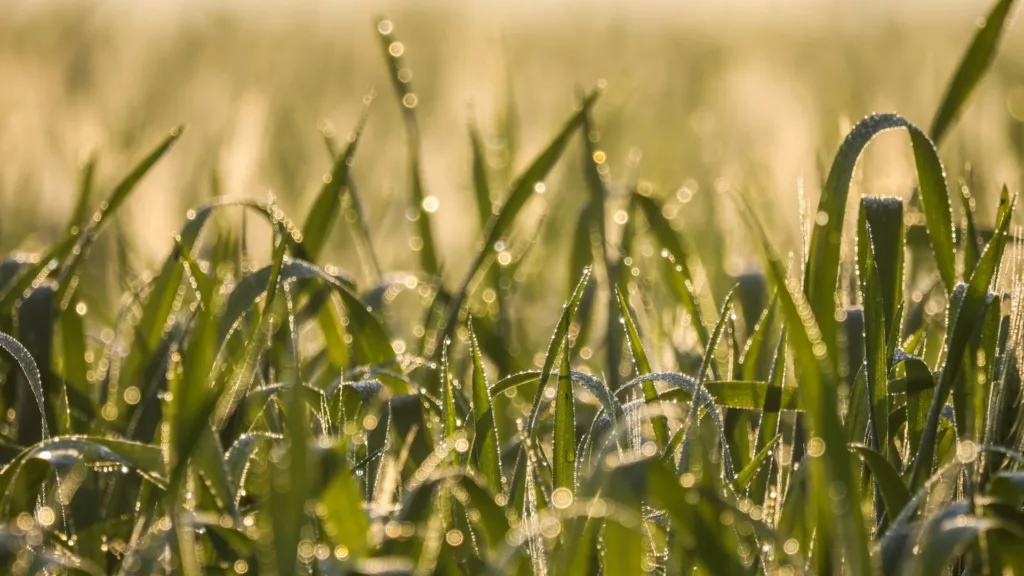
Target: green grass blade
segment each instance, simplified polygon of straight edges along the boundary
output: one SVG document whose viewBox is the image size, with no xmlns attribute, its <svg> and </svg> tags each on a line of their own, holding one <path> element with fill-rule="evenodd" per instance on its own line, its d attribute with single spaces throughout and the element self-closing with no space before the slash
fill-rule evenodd
<svg viewBox="0 0 1024 576">
<path fill-rule="evenodd" d="M 768 340 L 775 318 L 774 312 L 776 308 L 777 295 L 773 295 L 772 299 L 755 324 L 753 330 L 744 347 L 740 362 L 742 378 L 746 380 L 755 380 L 766 375 L 772 366 L 772 360 L 770 344 Z"/>
<path fill-rule="evenodd" d="M 894 369 L 902 364 L 905 375 L 905 383 L 907 422 L 907 440 L 910 454 L 919 454 L 923 432 L 926 425 L 928 412 L 935 389 L 935 382 L 931 371 L 925 362 L 920 358 L 898 352 L 895 362 Z"/>
<path fill-rule="evenodd" d="M 965 182 L 961 181 L 961 205 L 964 218 L 964 225 L 962 242 L 964 249 L 963 260 L 964 264 L 963 277 L 970 277 L 976 267 L 980 257 L 981 247 L 980 240 L 975 222 L 975 203 Z"/>
<path fill-rule="evenodd" d="M 458 417 L 455 406 L 454 385 L 452 381 L 449 368 L 448 353 L 448 343 L 445 343 L 442 353 L 441 371 L 442 391 L 443 399 L 442 397 L 441 422 L 442 427 L 441 434 L 442 446 L 454 447 L 455 437 L 458 430 Z"/>
<path fill-rule="evenodd" d="M 847 136 L 835 157 L 822 193 L 814 221 L 804 287 L 806 294 L 822 335 L 822 340 L 834 354 L 836 344 L 835 295 L 838 279 L 843 223 L 853 172 L 861 153 L 874 136 L 886 130 L 905 128 L 910 134 L 928 234 L 946 291 L 951 292 L 956 281 L 954 240 L 950 206 L 942 164 L 931 141 L 917 127 L 896 114 L 876 114 L 859 122 Z"/>
<path fill-rule="evenodd" d="M 96 160 L 95 156 L 91 156 L 82 168 L 77 198 L 68 226 L 68 230 L 72 230 L 77 226 L 79 230 L 88 224 L 86 220 L 88 216 L 89 206 L 94 186 L 94 176 L 96 164 Z"/>
<path fill-rule="evenodd" d="M 941 371 L 922 435 L 921 447 L 913 464 L 910 483 L 911 489 L 915 489 L 929 476 L 932 469 L 941 411 L 951 391 L 953 381 L 959 373 L 963 357 L 976 324 L 983 320 L 979 316 L 984 306 L 990 285 L 997 274 L 1005 247 L 1015 200 L 1004 187 L 1001 199 L 995 234 L 988 244 L 968 284 L 961 304 L 950 322 L 946 348 L 946 364 Z"/>
<path fill-rule="evenodd" d="M 902 199 L 895 197 L 864 197 L 860 208 L 864 211 L 867 226 L 870 231 L 870 241 L 880 294 L 883 304 L 885 334 L 889 335 L 899 323 L 899 309 L 903 301 L 904 275 L 904 259 L 905 231 Z"/>
<path fill-rule="evenodd" d="M 560 368 L 558 376 L 555 400 L 555 416 L 553 443 L 553 485 L 556 490 L 564 489 L 574 493 L 576 486 L 576 467 L 575 402 L 573 394 L 570 364 L 570 351 L 568 333 L 563 339 Z"/>
<path fill-rule="evenodd" d="M 865 382 L 868 396 L 869 424 L 873 444 L 883 455 L 888 453 L 889 434 L 888 427 L 889 401 L 887 385 L 886 330 L 886 303 L 883 297 L 882 283 L 876 261 L 877 247 L 889 246 L 888 251 L 892 251 L 892 244 L 883 243 L 882 239 L 875 241 L 872 228 L 868 221 L 870 199 L 862 198 L 858 223 L 857 264 L 859 284 L 864 311 Z"/>
<path fill-rule="evenodd" d="M 493 411 L 492 399 L 480 350 L 473 327 L 473 322 L 471 318 L 468 324 L 472 370 L 473 409 L 475 422 L 475 434 L 471 453 L 474 465 L 484 476 L 491 491 L 498 495 L 503 492 L 504 482 L 501 470 L 500 445 L 497 427 Z"/>
<path fill-rule="evenodd" d="M 620 318 L 624 327 L 637 374 L 641 376 L 646 375 L 652 372 L 650 363 L 626 300 L 616 285 L 614 292 L 619 308 Z M 667 423 L 663 416 L 655 416 L 652 421 L 656 441 L 659 449 L 664 450 L 668 442 L 669 434 Z M 650 402 L 657 398 L 657 391 L 653 382 L 646 382 L 642 385 L 645 401 Z"/>
<path fill-rule="evenodd" d="M 317 261 L 336 221 L 341 207 L 341 194 L 349 179 L 349 172 L 369 112 L 365 108 L 343 153 L 336 158 L 330 174 L 324 178 L 324 183 L 312 205 L 302 228 L 302 240 L 299 253 L 300 258 L 313 262 Z"/>
<path fill-rule="evenodd" d="M 44 407 L 42 415 L 46 423 L 42 430 L 53 430 L 58 434 L 69 433 L 69 424 L 66 420 L 66 395 L 63 382 L 58 381 L 52 370 L 54 333 L 55 287 L 52 282 L 47 282 L 31 291 L 22 301 L 18 309 L 18 339 L 33 358 L 40 374 Z M 17 381 L 18 392 L 15 406 L 16 412 L 25 416 L 18 421 L 18 441 L 24 445 L 30 445 L 46 438 L 45 434 L 40 437 L 38 424 L 33 417 L 33 397 L 38 402 L 31 380 L 22 381 L 19 377 Z"/>
<path fill-rule="evenodd" d="M 61 308 L 66 308 L 76 287 L 83 263 L 93 243 L 98 235 L 145 175 L 171 148 L 183 132 L 184 127 L 178 127 L 125 176 L 114 188 L 94 215 L 88 225 L 79 236 L 74 249 L 62 264 L 57 301 Z"/>
<path fill-rule="evenodd" d="M 362 504 L 362 498 L 354 476 L 349 474 L 347 470 L 340 470 L 330 480 L 320 499 L 326 509 L 325 524 L 328 535 L 337 546 L 342 546 L 354 560 L 362 558 L 368 548 L 367 535 L 370 531 L 369 522 Z"/>
<path fill-rule="evenodd" d="M 826 354 L 827 348 L 811 307 L 799 292 L 793 291 L 787 281 L 779 254 L 771 245 L 762 227 L 744 202 L 740 201 L 739 208 L 754 234 L 755 240 L 762 248 L 767 275 L 778 291 L 780 308 L 786 321 L 788 339 L 798 374 L 798 397 L 808 416 L 806 423 L 813 450 L 807 450 L 813 457 L 809 463 L 811 474 L 811 497 L 817 501 L 819 527 L 829 526 L 838 531 L 838 541 L 832 542 L 823 538 L 819 545 L 826 551 L 833 544 L 843 550 L 845 561 L 853 573 L 868 573 L 872 565 L 868 549 L 868 538 L 860 505 L 854 505 L 838 508 L 833 506 L 829 491 L 842 490 L 849 502 L 860 503 L 859 488 L 854 469 L 846 452 L 847 441 L 838 412 L 835 369 Z"/>
<path fill-rule="evenodd" d="M 1015 0 L 998 0 L 993 6 L 972 41 L 949 84 L 945 95 L 933 120 L 930 131 L 932 139 L 937 143 L 941 142 L 978 83 L 994 60 L 1002 34 L 1007 25 L 1007 18 Z"/>
<path fill-rule="evenodd" d="M 39 282 L 59 267 L 59 263 L 66 259 L 78 242 L 80 234 L 68 234 L 42 255 L 36 263 L 25 269 L 13 280 L 6 285 L 0 295 L 0 312 L 5 313 L 11 310 L 15 305 L 26 293 L 34 283 Z"/>
<path fill-rule="evenodd" d="M 674 293 L 687 312 L 693 319 L 693 323 L 702 346 L 706 351 L 710 343 L 710 334 L 705 325 L 698 298 L 693 289 L 693 276 L 689 267 L 689 259 L 683 243 L 663 214 L 662 206 L 655 199 L 633 192 L 630 200 L 640 209 L 648 223 L 657 241 L 670 257 L 665 264 L 668 277 L 672 279 Z M 716 378 L 718 378 L 717 366 L 712 366 Z M 677 274 L 670 273 L 673 269 Z"/>
<path fill-rule="evenodd" d="M 0 345 L 16 362 L 24 375 L 38 407 L 40 416 L 41 436 L 44 440 L 49 438 L 49 430 L 45 416 L 46 412 L 46 401 L 40 372 L 31 354 L 22 344 L 7 334 L 0 332 Z"/>
<path fill-rule="evenodd" d="M 904 508 L 911 498 L 910 493 L 896 469 L 892 465 L 882 454 L 866 445 L 851 442 L 851 447 L 868 467 L 879 489 L 889 518 L 895 518 Z"/>
<path fill-rule="evenodd" d="M 483 232 L 493 215 L 493 211 L 490 187 L 487 174 L 486 153 L 475 122 L 471 122 L 469 128 L 470 141 L 472 156 L 472 177 L 478 217 L 481 232 Z"/>
<path fill-rule="evenodd" d="M 769 440 L 764 445 L 751 460 L 737 475 L 733 483 L 734 487 L 737 493 L 747 493 L 751 481 L 772 455 L 773 449 L 777 441 L 781 438 L 781 434 L 777 434 Z"/>
<path fill-rule="evenodd" d="M 420 136 L 415 110 L 418 103 L 418 98 L 411 85 L 411 70 L 406 66 L 404 58 L 405 46 L 395 38 L 392 32 L 393 24 L 387 20 L 379 20 L 377 24 L 377 29 L 392 83 L 401 111 L 406 133 L 410 183 L 410 211 L 415 214 L 416 236 L 420 243 L 418 250 L 420 265 L 424 272 L 433 277 L 439 275 L 440 267 L 435 247 L 429 212 L 425 207 L 424 202 L 426 198 L 422 181 L 420 153 Z"/>
<path fill-rule="evenodd" d="M 591 275 L 591 269 L 587 268 L 583 272 L 577 287 L 569 301 L 564 308 L 547 350 L 540 374 L 539 385 L 533 401 L 526 430 L 526 436 L 531 437 L 535 426 L 545 388 L 554 368 L 554 364 L 559 350 L 563 344 L 585 288 Z"/>
<path fill-rule="evenodd" d="M 302 529 L 307 522 L 306 503 L 312 489 L 310 447 L 311 433 L 309 420 L 300 380 L 298 340 L 294 319 L 292 295 L 289 284 L 282 284 L 278 291 L 283 295 L 287 317 L 283 320 L 287 334 L 282 356 L 281 377 L 284 385 L 281 394 L 281 402 L 284 409 L 285 443 L 276 448 L 287 451 L 287 456 L 282 455 L 270 459 L 269 467 L 270 477 L 268 500 L 264 505 L 269 514 L 272 527 L 274 555 L 278 574 L 294 573 Z M 272 292 L 268 297 L 268 306 L 272 304 Z M 267 314 L 273 313 L 268 309 Z"/>
<path fill-rule="evenodd" d="M 505 202 L 495 215 L 491 217 L 483 237 L 482 248 L 470 266 L 459 288 L 453 295 L 453 300 L 449 303 L 443 333 L 453 329 L 471 284 L 481 270 L 494 259 L 494 246 L 497 241 L 507 236 L 511 231 L 514 221 L 531 196 L 537 193 L 537 187 L 548 174 L 557 162 L 574 133 L 582 126 L 584 115 L 595 103 L 599 93 L 594 91 L 583 102 L 582 106 L 566 123 L 561 130 L 549 144 L 516 179 Z"/>
</svg>

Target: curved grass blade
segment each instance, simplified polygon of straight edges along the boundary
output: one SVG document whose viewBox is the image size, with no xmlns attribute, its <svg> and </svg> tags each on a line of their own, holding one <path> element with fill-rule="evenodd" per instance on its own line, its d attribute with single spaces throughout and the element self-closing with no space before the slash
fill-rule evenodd
<svg viewBox="0 0 1024 576">
<path fill-rule="evenodd" d="M 998 0 L 993 6 L 972 41 L 949 84 L 945 95 L 933 120 L 930 131 L 932 139 L 937 143 L 941 142 L 948 130 L 953 124 L 970 95 L 993 61 L 1014 0 Z"/>
<path fill-rule="evenodd" d="M 734 286 L 728 294 L 722 306 L 719 319 L 716 323 L 704 354 L 700 368 L 696 378 L 697 382 L 695 397 L 700 398 L 707 372 L 715 362 L 715 353 L 728 319 L 732 313 L 732 305 L 738 288 Z M 689 416 L 686 423 L 688 427 L 683 439 L 682 451 L 682 458 L 680 466 L 682 470 L 688 470 L 688 444 L 698 425 L 698 402 L 691 402 Z M 723 461 L 730 461 L 728 443 L 723 443 Z"/>
<path fill-rule="evenodd" d="M 302 279 L 317 279 L 340 297 L 349 321 L 348 329 L 354 334 L 354 344 L 360 360 L 372 367 L 400 372 L 395 354 L 382 324 L 345 283 L 317 266 L 300 260 L 284 259 L 283 254 L 278 273 L 281 283 Z M 242 317 L 273 287 L 270 283 L 275 272 L 274 264 L 251 274 L 240 282 L 228 298 L 224 313 L 220 319 L 220 333 L 222 339 L 227 338 Z M 404 391 L 407 385 L 404 381 L 382 372 L 380 378 L 396 391 Z"/>
<path fill-rule="evenodd" d="M 868 446 L 857 443 L 851 443 L 850 446 L 868 467 L 877 484 L 882 497 L 888 517 L 895 518 L 911 499 L 911 495 L 897 471 L 883 455 Z"/>
<path fill-rule="evenodd" d="M 50 437 L 46 419 L 46 401 L 40 372 L 31 354 L 22 344 L 7 334 L 0 332 L 0 346 L 10 354 L 18 364 L 25 377 L 31 391 L 35 399 L 40 415 L 41 436 L 45 440 Z"/>
<path fill-rule="evenodd" d="M 860 121 L 847 136 L 836 155 L 820 198 L 811 239 L 804 288 L 824 343 L 833 354 L 836 346 L 835 293 L 838 281 L 840 249 L 846 206 L 853 172 L 861 153 L 874 136 L 884 131 L 904 127 L 910 135 L 928 236 L 946 291 L 951 292 L 956 282 L 954 237 L 951 212 L 943 167 L 932 142 L 921 130 L 897 114 L 877 114 Z"/>
</svg>

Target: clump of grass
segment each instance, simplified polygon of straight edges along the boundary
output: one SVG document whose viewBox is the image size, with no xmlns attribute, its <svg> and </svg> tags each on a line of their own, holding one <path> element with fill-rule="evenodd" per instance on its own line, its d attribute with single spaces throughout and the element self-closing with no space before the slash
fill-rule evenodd
<svg viewBox="0 0 1024 576">
<path fill-rule="evenodd" d="M 1024 410 L 1021 381 L 1024 320 L 1024 249 L 1012 226 L 1016 196 L 1003 188 L 993 229 L 981 230 L 966 191 L 958 240 L 938 145 L 992 59 L 1012 1 L 1000 0 L 973 41 L 927 134 L 895 113 L 870 116 L 853 128 L 836 155 L 815 216 L 803 278 L 792 272 L 741 195 L 733 202 L 761 251 L 765 281 L 736 284 L 713 313 L 697 279 L 707 275 L 655 195 L 628 182 L 627 208 L 611 227 L 606 207 L 623 199 L 612 193 L 592 114 L 600 91 L 581 96 L 579 108 L 502 195 L 493 195 L 477 128 L 469 128 L 481 250 L 455 286 L 446 285 L 422 176 L 415 93 L 390 21 L 377 24 L 408 136 L 409 198 L 421 270 L 392 278 L 381 275 L 351 172 L 366 114 L 343 147 L 325 134 L 334 165 L 300 228 L 272 202 L 220 199 L 191 211 L 161 269 L 134 282 L 111 321 L 93 317 L 76 291 L 92 245 L 136 185 L 182 134 L 177 129 L 129 173 L 90 217 L 93 164 L 85 166 L 79 200 L 65 237 L 39 258 L 4 261 L 0 301 L 0 346 L 6 351 L 0 450 L 0 552 L 15 573 L 565 573 L 1023 573 Z M 551 315 L 552 337 L 536 371 L 524 371 L 513 328 L 523 320 L 507 290 L 524 253 L 510 250 L 512 230 L 578 132 L 584 132 L 582 169 L 588 197 L 574 236 L 570 267 L 580 275 L 560 313 Z M 838 306 L 844 218 L 853 172 L 861 152 L 877 133 L 899 127 L 910 133 L 929 261 L 905 267 L 911 247 L 901 199 L 860 199 L 851 308 Z M 360 257 L 380 283 L 367 287 L 319 260 L 343 210 L 357 230 Z M 214 213 L 240 210 L 272 229 L 271 262 L 255 269 L 232 231 L 211 232 Z M 415 347 L 390 337 L 410 319 L 388 310 L 401 289 L 424 288 Z M 690 317 L 697 346 L 684 349 L 666 335 L 660 316 L 676 308 Z M 925 320 L 930 298 L 907 298 L 909 285 L 926 281 L 946 309 L 942 318 Z M 609 325 L 600 339 L 589 332 L 595 303 L 604 303 Z M 651 238 L 662 254 L 646 257 L 632 251 L 635 237 Z M 638 278 L 641 265 L 662 271 L 653 287 Z M 603 354 L 577 354 L 584 343 Z"/>
</svg>

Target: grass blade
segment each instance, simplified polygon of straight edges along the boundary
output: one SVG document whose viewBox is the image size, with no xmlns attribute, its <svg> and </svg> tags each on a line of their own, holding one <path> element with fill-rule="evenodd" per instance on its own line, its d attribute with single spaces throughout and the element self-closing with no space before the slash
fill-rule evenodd
<svg viewBox="0 0 1024 576">
<path fill-rule="evenodd" d="M 646 375 L 652 372 L 648 358 L 639 334 L 625 299 L 616 285 L 614 291 L 619 307 L 620 318 L 624 327 L 637 374 L 641 376 Z M 664 450 L 668 442 L 669 434 L 667 423 L 664 416 L 653 418 L 652 424 L 654 429 L 656 442 L 660 450 Z M 658 396 L 657 391 L 653 382 L 644 382 L 643 387 L 643 393 L 646 402 L 651 402 Z"/>
<path fill-rule="evenodd" d="M 879 489 L 889 518 L 895 518 L 904 508 L 912 497 L 899 474 L 886 458 L 877 451 L 865 445 L 857 443 L 851 443 L 851 447 L 869 468 Z"/>
<path fill-rule="evenodd" d="M 416 235 L 419 257 L 421 269 L 431 277 L 437 276 L 440 271 L 430 219 L 431 211 L 427 210 L 425 202 L 426 198 L 422 181 L 420 159 L 420 136 L 415 110 L 418 103 L 418 97 L 411 85 L 411 70 L 406 67 L 404 59 L 405 46 L 393 36 L 393 23 L 388 20 L 379 20 L 377 24 L 377 29 L 393 87 L 399 103 L 406 132 L 408 161 L 410 178 L 410 211 L 415 214 Z"/>
<path fill-rule="evenodd" d="M 1001 198 L 995 234 L 988 244 L 968 284 L 961 304 L 952 316 L 946 346 L 946 364 L 941 371 L 922 435 L 921 445 L 913 464 L 910 483 L 911 490 L 918 488 L 923 480 L 929 476 L 932 469 L 941 410 L 951 391 L 952 385 L 959 372 L 963 357 L 976 324 L 983 319 L 979 317 L 988 295 L 989 286 L 997 274 L 1005 246 L 1015 200 L 1004 186 Z"/>
<path fill-rule="evenodd" d="M 835 293 L 838 281 L 840 250 L 846 206 L 853 172 L 861 153 L 874 136 L 886 130 L 905 128 L 910 135 L 928 235 L 946 291 L 951 292 L 956 282 L 954 239 L 951 212 L 943 168 L 933 144 L 921 130 L 896 114 L 876 114 L 859 122 L 847 136 L 835 157 L 819 202 L 811 239 L 804 289 L 822 335 L 822 340 L 834 355 L 836 346 Z"/>
<path fill-rule="evenodd" d="M 0 346 L 11 355 L 19 366 L 27 381 L 30 389 L 35 399 L 40 415 L 41 436 L 44 440 L 50 437 L 46 417 L 46 403 L 40 371 L 28 350 L 19 342 L 7 334 L 0 332 Z"/>
<path fill-rule="evenodd" d="M 473 408 L 475 423 L 475 434 L 471 453 L 474 464 L 487 480 L 488 488 L 497 495 L 503 492 L 504 482 L 501 470 L 500 447 L 496 422 L 494 417 L 491 394 L 488 387 L 486 374 L 473 326 L 472 318 L 468 324 L 472 370 Z"/>
<path fill-rule="evenodd" d="M 828 491 L 841 489 L 850 502 L 860 503 L 859 486 L 846 449 L 847 441 L 838 412 L 835 368 L 826 355 L 827 348 L 811 307 L 801 294 L 791 289 L 778 253 L 772 247 L 760 224 L 743 201 L 738 199 L 741 213 L 748 223 L 762 249 L 767 274 L 779 293 L 779 304 L 786 322 L 788 341 L 794 357 L 800 383 L 798 397 L 808 416 L 806 422 L 809 434 L 808 453 L 813 457 L 809 463 L 812 497 L 816 499 L 817 519 L 823 538 L 819 545 L 827 552 L 835 544 L 843 553 L 845 561 L 853 573 L 868 573 L 872 566 L 868 549 L 868 538 L 860 506 L 832 507 Z M 835 543 L 828 540 L 831 530 L 837 530 L 840 537 Z"/>
<path fill-rule="evenodd" d="M 519 176 L 511 187 L 509 195 L 497 213 L 491 217 L 485 231 L 481 250 L 471 264 L 459 288 L 453 295 L 452 301 L 448 305 L 448 310 L 443 329 L 438 332 L 445 335 L 453 329 L 471 284 L 481 270 L 494 259 L 494 244 L 509 234 L 516 218 L 531 196 L 537 192 L 537 187 L 548 174 L 562 154 L 573 134 L 582 126 L 584 115 L 595 103 L 599 93 L 594 91 L 583 101 L 581 109 L 574 114 L 550 143 Z"/>
<path fill-rule="evenodd" d="M 349 142 L 342 154 L 336 158 L 330 174 L 324 178 L 324 183 L 312 205 L 302 228 L 302 240 L 298 257 L 313 262 L 317 261 L 336 221 L 341 207 L 341 194 L 349 179 L 349 172 L 368 114 L 368 108 L 365 108 L 355 129 L 349 138 Z"/>
<path fill-rule="evenodd" d="M 972 41 L 949 84 L 945 95 L 933 120 L 930 131 L 931 137 L 936 143 L 940 143 L 948 130 L 953 124 L 970 95 L 993 61 L 1014 0 L 998 0 L 993 6 Z"/>
<path fill-rule="evenodd" d="M 104 201 L 87 226 L 79 236 L 74 249 L 62 265 L 57 300 L 62 310 L 68 306 L 77 284 L 82 265 L 93 243 L 98 235 L 148 171 L 168 152 L 183 132 L 184 126 L 173 129 L 169 135 L 119 182 Z"/>
<path fill-rule="evenodd" d="M 586 268 L 583 272 L 577 287 L 569 301 L 565 306 L 547 350 L 540 375 L 538 388 L 533 401 L 526 430 L 526 436 L 531 437 L 535 426 L 545 388 L 553 370 L 555 360 L 559 350 L 564 342 L 583 293 L 591 274 L 591 268 Z"/>
<path fill-rule="evenodd" d="M 555 416 L 553 444 L 553 485 L 556 490 L 563 489 L 574 493 L 576 485 L 576 449 L 574 400 L 569 359 L 570 351 L 568 333 L 563 340 L 560 366 L 555 397 Z"/>
<path fill-rule="evenodd" d="M 868 206 L 874 203 L 863 197 L 858 222 L 857 264 L 860 289 L 864 312 L 865 383 L 868 396 L 869 420 L 872 441 L 879 452 L 887 455 L 889 439 L 888 423 L 889 401 L 887 385 L 886 330 L 886 303 L 884 299 L 879 271 L 876 265 L 876 247 L 893 245 L 883 243 L 882 237 L 876 242 L 873 236 L 873 229 L 868 221 Z M 890 290 L 890 299 L 895 291 Z"/>
</svg>

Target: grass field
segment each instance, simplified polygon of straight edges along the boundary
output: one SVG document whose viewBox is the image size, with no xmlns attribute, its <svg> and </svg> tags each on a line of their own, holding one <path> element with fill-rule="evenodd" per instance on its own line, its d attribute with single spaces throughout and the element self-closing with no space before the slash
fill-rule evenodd
<svg viewBox="0 0 1024 576">
<path fill-rule="evenodd" d="M 1024 176 L 1024 53 L 1013 0 L 997 0 L 972 16 L 925 14 L 837 22 L 842 10 L 797 22 L 737 18 L 716 29 L 709 14 L 684 20 L 551 10 L 543 23 L 521 15 L 499 22 L 455 8 L 398 9 L 387 18 L 355 9 L 292 15 L 163 9 L 130 18 L 109 13 L 115 3 L 0 10 L 0 253 L 0 505 L 0 558 L 12 573 L 511 574 L 1024 574 L 1024 236 L 1016 197 Z"/>
</svg>

